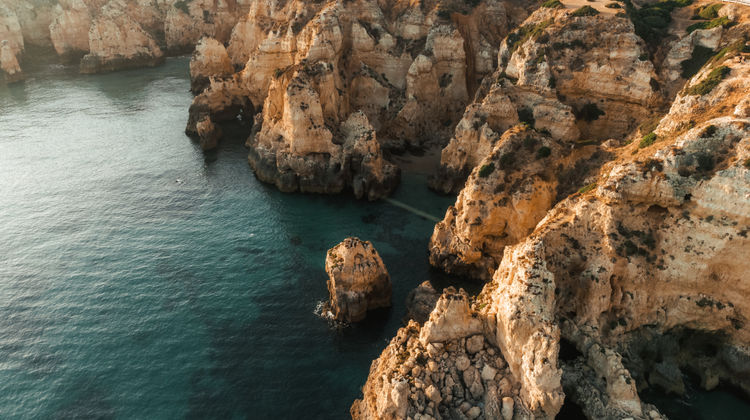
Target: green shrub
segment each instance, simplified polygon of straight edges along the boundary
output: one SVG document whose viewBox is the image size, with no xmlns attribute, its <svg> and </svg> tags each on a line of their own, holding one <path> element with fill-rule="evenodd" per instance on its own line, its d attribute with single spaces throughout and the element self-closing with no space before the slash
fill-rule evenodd
<svg viewBox="0 0 750 420">
<path fill-rule="evenodd" d="M 524 140 L 523 141 L 523 145 L 526 149 L 530 151 L 533 150 L 536 145 L 537 145 L 538 141 L 537 139 L 531 136 L 526 136 Z"/>
<path fill-rule="evenodd" d="M 549 147 L 543 146 L 542 145 L 537 152 L 536 157 L 538 159 L 542 159 L 550 156 L 551 154 L 551 150 Z"/>
<path fill-rule="evenodd" d="M 726 66 L 720 66 L 711 71 L 701 82 L 687 89 L 687 95 L 704 95 L 710 92 L 730 73 L 731 69 Z"/>
<path fill-rule="evenodd" d="M 692 0 L 664 0 L 644 5 L 640 8 L 636 8 L 630 0 L 624 0 L 625 7 L 627 14 L 634 26 L 636 34 L 649 44 L 652 48 L 656 48 L 660 42 L 667 34 L 667 28 L 671 20 L 671 12 L 676 8 L 684 7 L 692 3 Z"/>
<path fill-rule="evenodd" d="M 515 158 L 514 153 L 510 152 L 501 156 L 500 161 L 499 161 L 501 169 L 506 169 L 512 166 L 515 162 Z"/>
<path fill-rule="evenodd" d="M 512 52 L 519 46 L 530 39 L 535 39 L 541 35 L 548 26 L 552 24 L 552 20 L 550 19 L 540 22 L 535 25 L 528 25 L 522 26 L 507 36 L 506 44 L 509 51 Z"/>
<path fill-rule="evenodd" d="M 747 158 L 743 163 L 743 165 L 745 168 L 750 169 L 750 158 Z"/>
<path fill-rule="evenodd" d="M 592 183 L 583 187 L 578 190 L 578 193 L 583 194 L 584 194 L 595 189 L 597 185 L 596 183 Z"/>
<path fill-rule="evenodd" d="M 186 14 L 190 13 L 188 5 L 193 0 L 178 0 L 178 1 L 173 4 L 173 5 L 176 9 L 180 10 Z"/>
<path fill-rule="evenodd" d="M 717 130 L 717 127 L 713 125 L 709 125 L 701 132 L 700 137 L 701 138 L 709 138 L 713 137 Z"/>
<path fill-rule="evenodd" d="M 557 8 L 562 6 L 562 3 L 558 0 L 547 0 L 542 3 L 541 7 L 546 8 Z"/>
<path fill-rule="evenodd" d="M 577 9 L 571 13 L 571 16 L 577 17 L 590 16 L 594 16 L 599 14 L 599 11 L 598 11 L 593 7 L 586 5 Z"/>
<path fill-rule="evenodd" d="M 657 135 L 655 133 L 651 132 L 647 134 L 641 139 L 641 140 L 639 144 L 639 148 L 644 148 L 650 146 L 655 143 L 657 139 Z"/>
<path fill-rule="evenodd" d="M 725 16 L 724 17 L 716 18 L 712 20 L 693 24 L 687 27 L 686 31 L 689 33 L 699 29 L 709 29 L 721 26 L 725 28 L 729 27 L 734 25 L 736 23 L 731 20 Z"/>
<path fill-rule="evenodd" d="M 690 59 L 681 62 L 681 69 L 682 67 L 681 76 L 685 79 L 689 79 L 695 75 L 706 62 L 710 59 L 713 54 L 713 49 L 698 45 L 697 44 L 694 48 Z"/>
<path fill-rule="evenodd" d="M 647 53 L 642 53 L 644 54 L 640 54 L 638 58 L 641 61 L 648 61 L 649 59 L 649 54 Z"/>
<path fill-rule="evenodd" d="M 520 121 L 527 124 L 531 127 L 534 127 L 535 123 L 535 119 L 533 115 L 533 110 L 525 107 L 523 108 L 518 109 L 518 113 L 519 121 Z"/>
<path fill-rule="evenodd" d="M 621 9 L 622 7 L 623 6 L 618 3 L 614 2 L 613 2 L 606 4 L 605 7 L 613 9 Z"/>
<path fill-rule="evenodd" d="M 480 168 L 478 175 L 479 177 L 484 178 L 488 177 L 495 170 L 495 166 L 493 162 L 488 164 L 484 165 Z"/>
<path fill-rule="evenodd" d="M 644 16 L 643 21 L 652 28 L 662 29 L 666 29 L 669 25 L 670 21 L 661 16 L 657 15 Z"/>
<path fill-rule="evenodd" d="M 696 155 L 697 165 L 697 169 L 703 172 L 708 172 L 714 169 L 715 165 L 713 156 L 709 154 L 705 153 L 700 153 Z"/>
<path fill-rule="evenodd" d="M 702 7 L 698 10 L 697 17 L 708 20 L 714 19 L 718 17 L 718 11 L 723 7 L 723 3 L 715 3 L 710 5 Z"/>
<path fill-rule="evenodd" d="M 280 68 L 276 68 L 274 72 L 274 77 L 277 78 L 281 77 L 284 73 L 285 70 Z"/>
</svg>

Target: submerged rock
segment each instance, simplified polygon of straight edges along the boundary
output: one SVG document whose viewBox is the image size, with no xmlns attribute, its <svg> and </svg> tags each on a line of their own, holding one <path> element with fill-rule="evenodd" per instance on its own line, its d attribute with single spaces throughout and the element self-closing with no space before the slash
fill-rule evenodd
<svg viewBox="0 0 750 420">
<path fill-rule="evenodd" d="M 327 283 L 330 297 L 329 310 L 332 314 L 334 319 L 347 322 L 355 322 L 363 320 L 366 316 L 368 310 L 389 307 L 391 303 L 391 280 L 386 268 L 374 246 L 368 241 L 363 241 L 351 236 L 328 251 L 325 266 L 329 279 Z"/>
</svg>

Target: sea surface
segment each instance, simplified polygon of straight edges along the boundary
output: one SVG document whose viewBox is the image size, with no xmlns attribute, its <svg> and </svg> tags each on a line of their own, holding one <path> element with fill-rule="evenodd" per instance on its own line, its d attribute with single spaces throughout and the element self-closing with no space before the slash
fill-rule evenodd
<svg viewBox="0 0 750 420">
<path fill-rule="evenodd" d="M 232 129 L 217 151 L 206 154 L 183 133 L 190 99 L 187 58 L 176 58 L 157 68 L 83 77 L 57 64 L 39 64 L 26 83 L 0 89 L 0 418 L 173 418 L 344 419 L 366 379 L 370 365 L 401 325 L 407 292 L 432 276 L 427 261 L 427 245 L 434 223 L 386 202 L 368 203 L 346 196 L 284 194 L 256 180 L 247 162 L 246 128 Z M 338 331 L 313 313 L 326 296 L 325 251 L 351 234 L 374 242 L 393 280 L 393 309 L 377 313 L 366 323 Z M 408 172 L 394 198 L 439 218 L 454 199 L 435 195 L 426 188 L 426 175 Z"/>
<path fill-rule="evenodd" d="M 401 325 L 407 292 L 429 278 L 440 287 L 452 281 L 428 269 L 427 243 L 435 223 L 387 202 L 367 203 L 348 196 L 322 196 L 281 193 L 255 179 L 245 157 L 246 127 L 232 127 L 216 151 L 205 154 L 183 133 L 190 101 L 187 58 L 173 58 L 161 67 L 82 77 L 71 68 L 48 62 L 31 63 L 31 77 L 23 84 L 0 88 L 0 419 L 94 418 L 153 419 L 194 418 L 303 419 L 345 419 L 368 374 L 369 367 Z M 373 241 L 393 279 L 393 308 L 372 314 L 364 323 L 338 330 L 313 313 L 326 297 L 325 251 L 350 235 Z M 730 392 L 692 392 L 687 399 L 652 396 L 674 418 L 750 418 L 747 404 Z M 433 194 L 426 187 L 426 174 L 410 169 L 393 198 L 439 219 L 454 199 Z"/>
</svg>

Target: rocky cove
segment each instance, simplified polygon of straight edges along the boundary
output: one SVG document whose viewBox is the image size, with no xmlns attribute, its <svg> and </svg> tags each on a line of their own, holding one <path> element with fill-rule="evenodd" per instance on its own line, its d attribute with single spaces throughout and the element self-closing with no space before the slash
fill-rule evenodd
<svg viewBox="0 0 750 420">
<path fill-rule="evenodd" d="M 394 269 L 370 247 L 381 243 L 354 228 L 334 239 L 322 224 L 317 231 L 329 239 L 311 268 L 328 271 L 332 311 L 359 332 L 373 326 L 366 309 L 390 305 L 391 320 L 407 314 L 389 288 L 413 288 L 438 271 L 441 281 L 416 289 L 404 324 L 372 363 L 360 396 L 351 402 L 350 416 L 363 419 L 499 418 L 510 419 L 573 417 L 658 419 L 671 414 L 652 395 L 662 392 L 677 400 L 698 389 L 732 388 L 746 399 L 750 383 L 747 264 L 750 203 L 750 7 L 737 4 L 681 1 L 640 2 L 406 1 L 391 0 L 321 1 L 5 1 L 0 6 L 1 63 L 5 82 L 19 83 L 33 46 L 49 48 L 84 74 L 163 64 L 164 56 L 193 51 L 189 65 L 191 99 L 184 130 L 209 157 L 240 139 L 248 149 L 247 161 L 257 179 L 283 192 L 351 196 L 364 208 L 382 209 L 386 199 L 416 179 L 408 162 L 440 152 L 428 170 L 430 187 L 452 203 L 420 252 L 428 253 L 432 274 L 426 270 L 427 258 L 392 241 L 388 252 L 425 260 L 420 270 Z M 378 287 L 366 289 L 357 269 L 378 266 Z M 344 242 L 356 255 L 325 251 L 352 234 L 366 241 Z M 467 280 L 482 288 L 469 292 L 447 286 L 465 286 Z M 354 282 L 339 276 L 354 271 Z M 410 204 L 419 210 L 430 200 Z M 361 262 L 371 252 L 377 259 Z"/>
</svg>

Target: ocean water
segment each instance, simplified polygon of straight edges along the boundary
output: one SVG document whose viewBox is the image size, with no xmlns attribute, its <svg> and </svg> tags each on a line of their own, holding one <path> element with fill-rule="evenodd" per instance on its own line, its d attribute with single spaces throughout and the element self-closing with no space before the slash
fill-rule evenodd
<svg viewBox="0 0 750 420">
<path fill-rule="evenodd" d="M 400 326 L 407 292 L 426 279 L 438 277 L 429 270 L 426 248 L 434 223 L 385 202 L 366 203 L 349 196 L 319 196 L 281 193 L 255 179 L 247 163 L 243 131 L 236 129 L 215 152 L 206 154 L 183 134 L 189 102 L 188 59 L 175 58 L 158 68 L 82 77 L 59 65 L 40 63 L 26 83 L 0 89 L 0 418 L 268 418 L 347 419 L 349 406 L 359 394 L 371 364 Z M 325 251 L 351 234 L 374 242 L 394 280 L 393 309 L 377 313 L 363 324 L 337 331 L 313 313 L 318 303 L 326 299 Z M 408 172 L 394 198 L 440 218 L 453 199 L 428 192 L 424 174 Z"/>
</svg>

